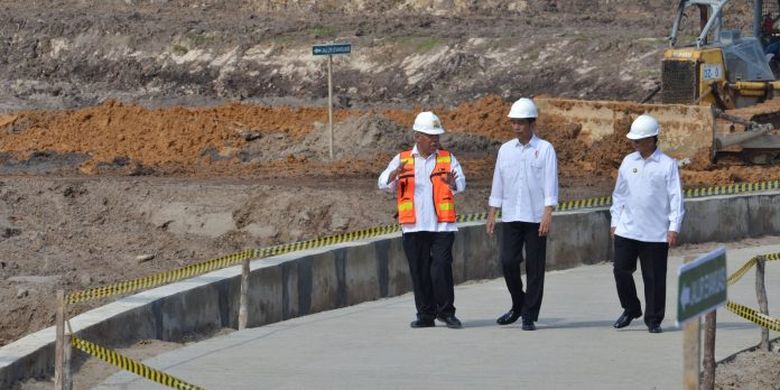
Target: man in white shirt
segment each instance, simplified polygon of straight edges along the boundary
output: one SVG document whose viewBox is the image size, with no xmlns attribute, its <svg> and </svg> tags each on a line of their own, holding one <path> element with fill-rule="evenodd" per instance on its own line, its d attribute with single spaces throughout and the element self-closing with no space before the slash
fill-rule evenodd
<svg viewBox="0 0 780 390">
<path fill-rule="evenodd" d="M 651 115 L 641 115 L 634 120 L 627 136 L 636 151 L 625 157 L 619 169 L 616 185 L 612 196 L 611 219 L 611 233 L 614 239 L 615 256 L 613 269 L 619 300 L 624 311 L 614 324 L 614 328 L 623 328 L 642 315 L 641 305 L 638 299 L 633 276 L 639 257 L 645 293 L 645 311 L 644 320 L 650 333 L 662 333 L 660 325 L 665 315 L 666 279 L 668 247 L 676 245 L 684 213 L 684 207 L 681 182 L 676 161 L 660 151 L 657 146 L 659 130 L 659 123 Z"/>
<path fill-rule="evenodd" d="M 558 202 L 558 173 L 556 155 L 552 145 L 534 134 L 534 124 L 539 112 L 531 99 L 521 98 L 513 104 L 508 115 L 517 138 L 505 143 L 500 147 L 494 171 L 486 228 L 488 234 L 492 236 L 495 228 L 497 210 L 501 210 L 502 232 L 500 247 L 500 259 L 504 276 L 512 301 L 512 308 L 496 320 L 499 325 L 513 324 L 522 315 L 522 330 L 535 330 L 542 301 L 546 259 L 546 242 L 553 211 Z M 523 260 L 524 245 L 526 254 L 526 268 L 527 292 L 523 292 L 520 265 Z"/>
<path fill-rule="evenodd" d="M 450 152 L 439 148 L 439 136 L 445 132 L 438 117 L 433 112 L 423 112 L 417 115 L 413 126 L 415 145 L 411 150 L 404 151 L 395 156 L 378 179 L 378 189 L 396 192 L 399 223 L 402 227 L 404 250 L 409 264 L 418 318 L 409 325 L 413 328 L 435 327 L 434 318 L 442 321 L 450 328 L 461 328 L 461 323 L 455 315 L 452 267 L 452 247 L 457 229 L 453 195 L 464 190 L 467 185 L 460 164 Z"/>
</svg>

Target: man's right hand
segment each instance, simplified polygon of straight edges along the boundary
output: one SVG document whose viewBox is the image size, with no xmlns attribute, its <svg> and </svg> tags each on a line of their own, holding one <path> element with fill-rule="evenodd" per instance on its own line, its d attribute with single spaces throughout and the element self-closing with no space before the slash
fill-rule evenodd
<svg viewBox="0 0 780 390">
<path fill-rule="evenodd" d="M 610 227 L 610 235 L 613 240 L 614 238 L 616 227 Z"/>
<path fill-rule="evenodd" d="M 494 233 L 496 221 L 496 213 L 494 209 L 490 209 L 488 213 L 486 224 L 486 231 L 489 236 L 492 236 Z"/>
<path fill-rule="evenodd" d="M 388 177 L 388 184 L 392 182 L 397 180 L 401 174 L 405 171 L 407 163 L 408 162 L 402 161 L 400 166 L 391 172 Z"/>
</svg>

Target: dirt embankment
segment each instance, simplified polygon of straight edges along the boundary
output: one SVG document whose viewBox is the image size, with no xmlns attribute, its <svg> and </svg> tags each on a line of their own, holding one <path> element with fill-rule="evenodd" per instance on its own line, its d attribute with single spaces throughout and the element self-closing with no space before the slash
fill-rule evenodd
<svg viewBox="0 0 780 390">
<path fill-rule="evenodd" d="M 328 157 L 327 110 L 315 107 L 274 107 L 235 103 L 214 107 L 198 108 L 176 107 L 149 109 L 136 105 L 109 101 L 99 106 L 70 111 L 28 111 L 5 115 L 0 125 L 0 170 L 9 173 L 59 173 L 180 174 L 192 176 L 225 175 L 304 176 L 314 171 L 323 176 L 372 175 L 386 163 L 387 158 L 411 143 L 408 127 L 421 106 L 414 109 L 343 109 L 335 111 L 334 140 L 334 161 Z M 487 179 L 492 173 L 492 163 L 497 145 L 512 137 L 506 113 L 510 104 L 500 97 L 491 96 L 454 107 L 433 107 L 449 131 L 442 142 L 463 159 L 472 178 Z M 632 149 L 623 136 L 630 125 L 629 120 L 615 123 L 613 135 L 592 143 L 580 136 L 580 126 L 560 118 L 542 114 L 537 125 L 540 135 L 556 146 L 562 177 L 602 176 L 612 177 L 621 160 Z M 684 185 L 688 187 L 779 179 L 780 172 L 777 168 L 701 164 L 683 169 Z"/>
<path fill-rule="evenodd" d="M 607 2 L 534 0 L 530 1 L 306 1 L 131 1 L 39 0 L 34 2 L 9 0 L 0 5 L 0 37 L 0 67 L 0 112 L 22 108 L 75 108 L 100 104 L 108 96 L 149 105 L 178 103 L 188 105 L 211 104 L 225 99 L 309 104 L 327 97 L 326 60 L 311 55 L 311 44 L 332 41 L 350 41 L 354 51 L 348 56 L 335 56 L 334 91 L 341 106 L 435 104 L 449 105 L 492 94 L 508 98 L 542 93 L 573 97 L 639 99 L 657 83 L 659 50 L 665 47 L 672 10 L 666 1 L 656 0 L 640 5 L 628 0 Z"/>
</svg>

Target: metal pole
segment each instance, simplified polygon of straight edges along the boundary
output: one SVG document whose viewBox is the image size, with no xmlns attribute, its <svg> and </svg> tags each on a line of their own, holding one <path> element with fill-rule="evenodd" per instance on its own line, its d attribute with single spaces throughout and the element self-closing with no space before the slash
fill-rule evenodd
<svg viewBox="0 0 780 390">
<path fill-rule="evenodd" d="M 765 286 L 765 260 L 764 256 L 758 256 L 756 263 L 756 280 L 755 285 L 758 303 L 760 312 L 765 315 L 769 315 L 767 294 Z M 761 327 L 761 341 L 759 345 L 759 350 L 768 351 L 770 350 L 769 339 L 769 330 L 765 327 Z"/>
<path fill-rule="evenodd" d="M 56 316 L 55 347 L 55 365 L 54 382 L 55 390 L 66 390 L 65 379 L 65 321 L 64 317 L 65 311 L 64 306 L 65 308 L 64 290 L 57 290 L 56 294 L 57 304 Z"/>
<path fill-rule="evenodd" d="M 716 331 L 717 311 L 713 310 L 705 316 L 704 346 L 703 359 L 703 363 L 704 369 L 701 389 L 706 390 L 713 390 L 715 382 L 715 351 Z"/>
<path fill-rule="evenodd" d="M 700 348 L 700 334 L 701 320 L 698 316 L 695 320 L 691 320 L 684 326 L 683 335 L 683 366 L 684 370 L 683 383 L 683 389 L 688 390 L 699 390 L 699 379 L 701 355 Z"/>
<path fill-rule="evenodd" d="M 754 3 L 754 8 L 753 27 L 752 25 L 753 33 L 753 37 L 761 39 L 762 29 L 763 13 L 762 6 L 763 0 L 755 0 Z"/>
<path fill-rule="evenodd" d="M 332 98 L 332 58 L 333 56 L 329 54 L 328 57 L 328 102 L 329 140 L 329 154 L 331 161 L 334 157 L 333 148 L 333 121 Z"/>
<path fill-rule="evenodd" d="M 239 330 L 243 330 L 247 327 L 248 315 L 247 303 L 248 299 L 248 282 L 250 270 L 249 264 L 249 260 L 247 259 L 242 262 L 242 272 L 240 284 L 240 300 L 239 304 L 238 327 Z"/>
</svg>

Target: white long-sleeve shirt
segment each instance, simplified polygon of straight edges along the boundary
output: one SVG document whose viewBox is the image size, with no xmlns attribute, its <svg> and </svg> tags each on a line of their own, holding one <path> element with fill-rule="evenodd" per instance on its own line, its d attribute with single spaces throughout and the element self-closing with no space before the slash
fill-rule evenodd
<svg viewBox="0 0 780 390">
<path fill-rule="evenodd" d="M 616 228 L 615 234 L 622 237 L 647 242 L 667 242 L 667 231 L 679 232 L 684 214 L 684 204 L 681 182 L 676 161 L 657 149 L 647 159 L 643 159 L 638 151 L 625 156 L 619 169 L 616 185 L 612 196 L 611 217 L 611 226 Z"/>
<path fill-rule="evenodd" d="M 544 207 L 549 206 L 555 207 L 558 203 L 558 172 L 556 155 L 553 146 L 548 142 L 533 135 L 527 144 L 522 144 L 516 138 L 505 143 L 499 149 L 493 177 L 491 193 L 489 199 L 489 206 L 501 209 L 501 221 L 506 222 L 518 221 L 522 222 L 539 223 L 543 215 Z"/>
<path fill-rule="evenodd" d="M 402 229 L 404 233 L 424 231 L 436 232 L 457 231 L 457 223 L 438 222 L 433 200 L 433 187 L 430 177 L 436 165 L 436 156 L 439 150 L 425 158 L 421 157 L 415 144 L 411 154 L 414 158 L 415 175 L 414 194 L 415 224 L 402 224 Z M 389 174 L 400 166 L 400 154 L 397 154 L 391 161 L 388 166 L 378 178 L 378 189 L 395 193 L 397 181 L 394 177 L 388 184 Z M 466 188 L 466 179 L 461 167 L 455 156 L 451 152 L 451 169 L 457 174 L 453 195 L 462 191 Z"/>
</svg>

